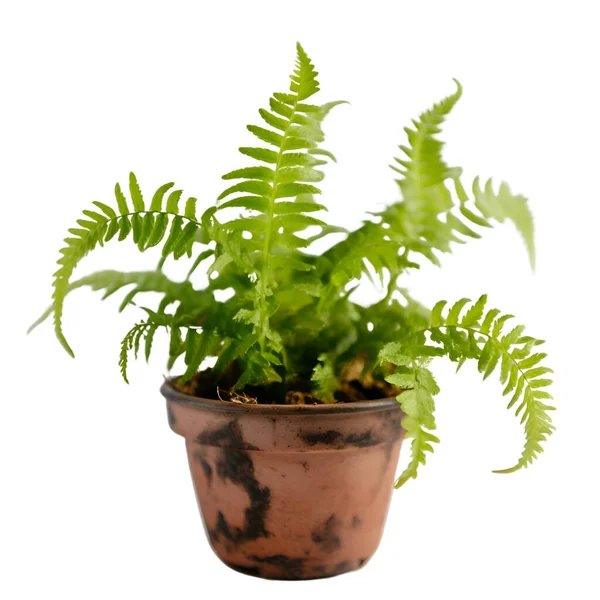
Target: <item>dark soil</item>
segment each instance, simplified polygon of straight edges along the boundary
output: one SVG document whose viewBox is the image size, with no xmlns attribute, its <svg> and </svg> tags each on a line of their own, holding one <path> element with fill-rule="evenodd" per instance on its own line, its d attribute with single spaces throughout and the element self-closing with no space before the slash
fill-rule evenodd
<svg viewBox="0 0 600 600">
<path fill-rule="evenodd" d="M 175 385 L 178 390 L 188 395 L 229 402 L 256 404 L 323 404 L 324 402 L 312 393 L 310 380 L 299 378 L 284 383 L 275 383 L 265 386 L 248 386 L 241 390 L 234 390 L 233 386 L 238 376 L 234 366 L 218 376 L 211 368 L 197 373 L 188 382 L 176 382 Z M 371 372 L 363 373 L 363 364 L 359 358 L 347 365 L 340 377 L 340 388 L 334 394 L 335 403 L 345 403 L 386 398 L 397 395 L 399 390 L 383 380 L 375 378 Z"/>
</svg>

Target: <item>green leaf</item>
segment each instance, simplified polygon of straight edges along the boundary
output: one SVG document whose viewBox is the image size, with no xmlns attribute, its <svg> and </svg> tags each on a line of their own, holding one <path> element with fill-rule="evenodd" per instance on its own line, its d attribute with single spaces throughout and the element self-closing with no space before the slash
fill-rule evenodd
<svg viewBox="0 0 600 600">
<path fill-rule="evenodd" d="M 133 231 L 133 242 L 136 244 L 139 244 L 142 232 L 142 217 L 136 213 L 131 216 L 131 227 Z"/>
<path fill-rule="evenodd" d="M 164 197 L 165 193 L 175 185 L 171 182 L 163 185 L 158 188 L 153 196 L 150 207 L 150 211 L 157 211 L 157 212 L 162 210 L 162 204 Z"/>
<path fill-rule="evenodd" d="M 248 179 L 259 180 L 269 182 L 273 180 L 274 176 L 274 171 L 268 167 L 260 166 L 255 166 L 253 167 L 248 167 L 232 171 L 222 176 L 222 179 L 226 180 L 237 179 Z"/>
<path fill-rule="evenodd" d="M 261 127 L 252 125 L 248 125 L 247 129 L 256 136 L 260 140 L 277 147 L 282 148 L 283 136 L 272 131 Z"/>
<path fill-rule="evenodd" d="M 281 155 L 280 163 L 281 167 L 311 167 L 325 164 L 326 161 L 316 158 L 310 154 L 299 152 L 286 152 Z"/>
<path fill-rule="evenodd" d="M 430 320 L 431 327 L 435 327 L 443 324 L 445 321 L 442 315 L 443 310 L 447 304 L 447 301 L 442 300 L 442 301 L 437 302 L 432 310 Z"/>
<path fill-rule="evenodd" d="M 307 167 L 287 167 L 279 169 L 279 175 L 278 180 L 280 183 L 301 182 L 318 182 L 324 180 L 324 172 Z M 316 192 L 308 192 L 312 194 Z"/>
<path fill-rule="evenodd" d="M 171 226 L 170 232 L 168 237 L 163 247 L 162 254 L 163 257 L 167 257 L 174 251 L 176 242 L 181 234 L 183 220 L 181 216 L 176 216 L 173 220 Z"/>
<path fill-rule="evenodd" d="M 129 176 L 129 187 L 135 213 L 136 212 L 141 212 L 145 210 L 145 206 L 140 188 L 136 178 L 132 171 Z"/>
<path fill-rule="evenodd" d="M 478 324 L 483 316 L 484 309 L 487 302 L 487 295 L 483 294 L 471 307 L 464 316 L 461 322 L 461 326 L 470 326 Z"/>
<path fill-rule="evenodd" d="M 115 186 L 115 194 L 117 202 L 119 212 L 121 215 L 128 214 L 129 210 L 125 196 L 123 195 L 119 182 Z"/>
<path fill-rule="evenodd" d="M 331 355 L 323 354 L 318 357 L 319 362 L 315 367 L 311 378 L 314 388 L 315 393 L 323 402 L 328 403 L 335 402 L 334 394 L 340 386 L 340 382 L 335 372 L 335 357 Z"/>
<path fill-rule="evenodd" d="M 276 202 L 274 206 L 274 214 L 278 215 L 285 214 L 313 212 L 327 210 L 326 206 L 312 202 L 287 201 Z"/>
<path fill-rule="evenodd" d="M 173 190 L 169 195 L 167 199 L 166 212 L 174 214 L 178 214 L 178 206 L 180 199 L 182 195 L 182 190 Z"/>
<path fill-rule="evenodd" d="M 244 181 L 228 188 L 220 194 L 217 200 L 220 200 L 236 192 L 245 192 L 261 196 L 268 197 L 272 194 L 272 187 L 267 183 L 262 181 L 250 180 L 248 181 Z"/>
<path fill-rule="evenodd" d="M 196 220 L 196 207 L 197 199 L 191 196 L 186 202 L 184 214 L 185 217 L 191 220 Z"/>
<path fill-rule="evenodd" d="M 142 218 L 142 223 L 141 234 L 138 243 L 138 249 L 142 252 L 146 249 L 146 245 L 152 232 L 154 225 L 155 218 L 154 214 L 150 213 L 146 213 Z"/>
<path fill-rule="evenodd" d="M 291 118 L 294 114 L 294 109 L 281 102 L 274 97 L 269 100 L 270 107 L 273 112 L 279 114 L 287 119 Z"/>
<path fill-rule="evenodd" d="M 471 302 L 471 300 L 467 298 L 462 298 L 453 305 L 449 311 L 446 319 L 446 323 L 454 325 L 458 324 L 459 320 L 459 316 L 462 309 L 467 303 Z"/>
<path fill-rule="evenodd" d="M 321 194 L 320 190 L 314 186 L 302 183 L 285 183 L 276 185 L 276 198 L 294 197 L 303 194 Z"/>
<path fill-rule="evenodd" d="M 266 212 L 268 208 L 269 204 L 268 200 L 261 196 L 241 196 L 223 203 L 219 205 L 219 211 L 228 208 L 243 208 L 260 212 Z"/>
<path fill-rule="evenodd" d="M 109 206 L 103 203 L 98 201 L 94 201 L 93 204 L 100 208 L 109 219 L 116 219 L 117 217 L 117 213 Z M 85 210 L 84 213 L 85 215 Z"/>
<path fill-rule="evenodd" d="M 519 361 L 518 365 L 521 370 L 525 370 L 535 366 L 540 362 L 547 357 L 547 353 L 535 353 L 524 359 Z"/>
<path fill-rule="evenodd" d="M 324 156 L 328 158 L 335 163 L 337 160 L 333 153 L 329 151 L 319 148 L 313 147 L 315 148 L 310 148 L 308 151 L 309 154 L 315 156 Z"/>
<path fill-rule="evenodd" d="M 240 147 L 239 150 L 241 153 L 257 160 L 271 164 L 277 163 L 278 153 L 272 150 L 265 149 L 261 148 L 245 147 Z"/>
<path fill-rule="evenodd" d="M 273 226 L 277 228 L 281 227 L 289 231 L 300 231 L 311 226 L 323 226 L 327 225 L 323 221 L 311 216 L 302 214 L 297 214 L 286 214 L 277 216 L 273 218 Z"/>
<path fill-rule="evenodd" d="M 268 111 L 264 109 L 259 109 L 259 113 L 265 122 L 270 126 L 281 131 L 285 131 L 289 125 L 289 121 L 285 119 L 281 119 Z"/>
<path fill-rule="evenodd" d="M 166 232 L 169 223 L 169 219 L 168 215 L 164 213 L 157 214 L 157 216 L 151 233 L 147 242 L 146 247 L 147 248 L 153 247 L 159 244 L 162 240 Z"/>
<path fill-rule="evenodd" d="M 122 241 L 127 238 L 132 229 L 132 224 L 127 216 L 123 216 L 120 221 L 120 232 L 118 237 L 118 241 Z"/>
</svg>

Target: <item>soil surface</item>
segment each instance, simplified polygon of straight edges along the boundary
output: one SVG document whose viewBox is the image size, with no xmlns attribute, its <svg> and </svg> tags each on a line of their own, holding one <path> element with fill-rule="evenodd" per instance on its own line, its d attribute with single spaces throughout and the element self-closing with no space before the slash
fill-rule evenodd
<svg viewBox="0 0 600 600">
<path fill-rule="evenodd" d="M 325 403 L 311 392 L 311 381 L 299 378 L 284 383 L 275 383 L 265 386 L 248 386 L 241 390 L 233 390 L 233 384 L 237 378 L 235 366 L 218 376 L 211 368 L 196 373 L 188 382 L 174 382 L 175 387 L 183 393 L 193 396 L 229 402 L 256 404 L 322 404 Z M 340 387 L 334 394 L 334 403 L 347 403 L 388 398 L 399 394 L 399 389 L 381 379 L 375 378 L 371 371 L 364 373 L 364 361 L 358 358 L 346 365 L 340 376 Z"/>
</svg>

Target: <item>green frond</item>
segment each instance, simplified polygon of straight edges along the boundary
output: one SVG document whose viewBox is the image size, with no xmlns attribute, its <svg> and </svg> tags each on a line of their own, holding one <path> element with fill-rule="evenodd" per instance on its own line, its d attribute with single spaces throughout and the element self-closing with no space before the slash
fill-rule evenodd
<svg viewBox="0 0 600 600">
<path fill-rule="evenodd" d="M 268 144 L 269 148 L 245 146 L 239 149 L 242 154 L 264 164 L 239 168 L 224 175 L 223 180 L 240 180 L 226 189 L 218 197 L 218 211 L 235 208 L 252 211 L 252 215 L 241 214 L 221 223 L 214 212 L 208 216 L 212 233 L 217 242 L 215 266 L 225 259 L 258 280 L 255 288 L 253 329 L 263 356 L 277 355 L 268 321 L 276 305 L 277 272 L 307 272 L 315 267 L 297 256 L 299 249 L 311 243 L 298 235 L 309 227 L 327 228 L 325 221 L 308 214 L 324 208 L 320 204 L 305 201 L 306 197 L 322 193 L 316 185 L 324 178 L 324 173 L 316 168 L 326 162 L 319 157 L 332 158 L 332 154 L 319 147 L 324 138 L 321 125 L 324 118 L 337 103 L 321 105 L 309 104 L 305 102 L 319 91 L 317 72 L 302 46 L 298 43 L 295 69 L 291 76 L 289 92 L 272 94 L 268 109 L 258 110 L 264 125 L 249 125 L 248 130 L 261 142 Z M 261 367 L 261 361 L 253 360 L 253 373 L 271 373 Z M 249 381 L 260 383 L 251 375 Z"/>
<path fill-rule="evenodd" d="M 334 393 L 340 388 L 340 382 L 335 371 L 336 363 L 334 355 L 322 354 L 318 358 L 318 362 L 313 371 L 311 381 L 313 384 L 315 393 L 323 402 L 328 403 L 335 402 Z"/>
<path fill-rule="evenodd" d="M 173 184 L 162 185 L 153 196 L 150 209 L 146 210 L 143 198 L 135 175 L 131 173 L 129 178 L 130 206 L 118 183 L 115 188 L 117 211 L 100 201 L 94 203 L 102 212 L 84 211 L 88 219 L 77 220 L 78 227 L 69 229 L 70 236 L 64 239 L 65 245 L 60 251 L 61 255 L 57 262 L 60 268 L 54 274 L 53 289 L 53 306 L 55 334 L 67 352 L 73 357 L 73 352 L 66 340 L 62 328 L 62 317 L 64 301 L 70 289 L 70 280 L 74 270 L 80 261 L 91 251 L 116 237 L 120 242 L 130 236 L 141 251 L 160 244 L 167 235 L 163 250 L 163 257 L 173 256 L 176 260 L 185 254 L 191 254 L 191 249 L 202 224 L 196 220 L 195 209 L 195 199 L 191 198 L 186 203 L 184 215 L 178 215 L 178 201 L 182 193 L 179 189 L 171 193 L 163 210 L 163 198 L 165 193 Z"/>
<path fill-rule="evenodd" d="M 143 292 L 154 292 L 162 294 L 174 301 L 179 301 L 191 305 L 200 301 L 204 293 L 195 291 L 189 281 L 179 282 L 172 281 L 161 271 L 148 271 L 124 272 L 113 270 L 104 270 L 90 274 L 70 283 L 66 295 L 77 289 L 84 287 L 90 287 L 93 291 L 103 291 L 102 300 L 106 299 L 126 286 L 134 286 L 129 291 L 119 306 L 119 312 L 123 311 L 128 305 L 132 304 L 135 296 Z M 28 328 L 28 334 L 47 319 L 54 312 L 54 305 L 52 305 Z"/>
<path fill-rule="evenodd" d="M 411 458 L 408 465 L 396 481 L 396 488 L 400 487 L 411 478 L 416 478 L 419 466 L 426 464 L 427 453 L 433 453 L 433 443 L 439 443 L 439 439 L 431 432 L 436 429 L 434 413 L 435 409 L 434 397 L 440 390 L 432 374 L 425 366 L 426 362 L 403 354 L 401 345 L 392 343 L 385 346 L 380 355 L 380 362 L 387 362 L 397 366 L 396 372 L 386 377 L 387 381 L 402 390 L 397 398 L 405 415 L 402 420 L 402 426 L 406 432 L 406 438 L 411 440 Z"/>
<path fill-rule="evenodd" d="M 440 263 L 438 253 L 451 253 L 453 245 L 481 237 L 480 229 L 493 227 L 493 222 L 513 221 L 525 241 L 532 267 L 535 260 L 535 255 L 532 218 L 525 197 L 512 194 L 506 184 L 501 184 L 498 193 L 494 191 L 490 180 L 481 190 L 477 177 L 473 184 L 473 199 L 469 197 L 460 181 L 461 169 L 447 166 L 442 157 L 443 144 L 437 137 L 445 119 L 462 94 L 462 88 L 457 81 L 457 90 L 413 121 L 413 127 L 407 127 L 408 146 L 400 146 L 405 156 L 394 160 L 398 164 L 392 167 L 401 177 L 397 180 L 403 197 L 382 211 L 374 213 L 375 221 L 367 221 L 357 230 L 326 252 L 330 267 L 323 261 L 323 272 L 328 284 L 325 303 L 331 303 L 351 281 L 369 274 L 369 263 L 382 280 L 386 271 L 390 274 L 389 292 L 393 291 L 398 277 L 404 270 L 420 266 L 411 256 L 421 256 L 439 267 Z"/>
<path fill-rule="evenodd" d="M 461 299 L 448 308 L 445 300 L 437 303 L 431 313 L 430 325 L 419 331 L 410 333 L 395 344 L 386 346 L 382 352 L 382 358 L 402 367 L 410 360 L 417 361 L 443 355 L 460 364 L 469 359 L 476 361 L 478 369 L 485 379 L 494 372 L 498 372 L 500 381 L 505 386 L 504 395 L 512 395 L 508 408 L 516 407 L 515 412 L 524 426 L 526 441 L 520 458 L 513 467 L 495 472 L 508 473 L 530 465 L 543 450 L 542 445 L 555 429 L 549 414 L 555 408 L 545 402 L 552 399 L 546 389 L 552 382 L 546 377 L 552 370 L 540 364 L 547 354 L 534 351 L 543 341 L 524 334 L 524 326 L 518 325 L 506 331 L 506 325 L 513 315 L 502 314 L 496 309 L 486 310 L 487 298 L 485 294 L 474 303 L 466 299 Z M 388 381 L 395 383 L 395 374 Z"/>
</svg>

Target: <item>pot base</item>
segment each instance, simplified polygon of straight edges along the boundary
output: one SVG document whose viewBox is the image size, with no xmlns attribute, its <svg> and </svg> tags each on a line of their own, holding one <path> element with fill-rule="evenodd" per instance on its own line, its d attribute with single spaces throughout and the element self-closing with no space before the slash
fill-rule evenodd
<svg viewBox="0 0 600 600">
<path fill-rule="evenodd" d="M 371 558 L 342 562 L 334 565 L 316 564 L 307 564 L 303 558 L 292 558 L 282 555 L 276 555 L 268 557 L 260 558 L 256 557 L 252 563 L 244 564 L 231 563 L 221 559 L 226 566 L 240 573 L 265 579 L 280 580 L 304 580 L 329 578 L 362 568 Z"/>
</svg>

